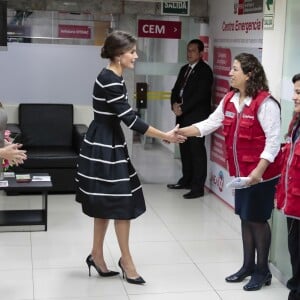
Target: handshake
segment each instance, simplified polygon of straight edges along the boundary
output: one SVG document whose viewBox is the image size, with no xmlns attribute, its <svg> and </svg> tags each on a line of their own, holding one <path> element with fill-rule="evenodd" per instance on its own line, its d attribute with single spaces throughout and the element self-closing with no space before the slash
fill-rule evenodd
<svg viewBox="0 0 300 300">
<path fill-rule="evenodd" d="M 169 143 L 182 143 L 186 141 L 187 137 L 179 133 L 179 124 L 177 124 L 173 129 L 165 133 L 165 137 L 163 139 L 164 142 Z"/>
</svg>

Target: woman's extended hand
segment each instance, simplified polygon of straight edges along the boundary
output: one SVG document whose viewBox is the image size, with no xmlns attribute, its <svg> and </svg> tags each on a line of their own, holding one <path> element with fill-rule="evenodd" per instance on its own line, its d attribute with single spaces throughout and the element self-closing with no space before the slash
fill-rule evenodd
<svg viewBox="0 0 300 300">
<path fill-rule="evenodd" d="M 179 134 L 178 133 L 179 124 L 177 124 L 173 129 L 168 132 L 166 132 L 167 137 L 166 137 L 165 141 L 167 142 L 176 143 L 183 143 L 188 138 Z"/>
<path fill-rule="evenodd" d="M 2 148 L 0 148 L 0 157 L 5 159 L 8 160 L 9 164 L 12 165 L 17 165 L 21 164 L 27 159 L 26 150 L 21 150 L 22 144 L 9 144 L 7 145 L 6 145 Z"/>
</svg>

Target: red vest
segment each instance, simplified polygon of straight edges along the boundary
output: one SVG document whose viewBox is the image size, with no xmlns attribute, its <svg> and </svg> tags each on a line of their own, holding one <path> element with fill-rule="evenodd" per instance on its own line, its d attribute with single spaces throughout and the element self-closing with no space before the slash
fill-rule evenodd
<svg viewBox="0 0 300 300">
<path fill-rule="evenodd" d="M 282 149 L 283 156 L 282 159 L 282 175 L 279 180 L 278 184 L 276 188 L 277 189 L 276 194 L 277 208 L 283 211 L 285 215 L 293 217 L 300 218 L 300 137 L 294 143 L 290 142 L 285 145 Z"/>
<path fill-rule="evenodd" d="M 245 177 L 249 175 L 257 165 L 260 159 L 260 156 L 264 149 L 266 137 L 257 117 L 258 110 L 261 104 L 270 94 L 265 91 L 259 92 L 257 96 L 252 99 L 250 106 L 245 105 L 241 113 L 237 112 L 233 103 L 229 101 L 233 97 L 234 93 L 233 91 L 227 94 L 224 99 L 224 105 L 223 109 L 224 113 L 223 128 L 223 133 L 225 137 L 225 140 L 229 172 L 231 176 L 241 176 Z M 269 165 L 263 175 L 263 180 L 274 178 L 280 174 L 280 166 L 277 157 L 274 162 Z"/>
</svg>

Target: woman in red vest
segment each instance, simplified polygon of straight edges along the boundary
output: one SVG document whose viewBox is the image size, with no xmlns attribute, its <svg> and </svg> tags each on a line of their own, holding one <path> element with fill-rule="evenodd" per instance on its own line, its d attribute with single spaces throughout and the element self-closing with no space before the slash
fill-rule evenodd
<svg viewBox="0 0 300 300">
<path fill-rule="evenodd" d="M 180 134 L 187 136 L 205 136 L 215 131 L 223 125 L 223 133 L 225 137 L 226 157 L 228 163 L 229 175 L 237 177 L 248 177 L 244 188 L 235 190 L 235 213 L 240 216 L 243 247 L 243 265 L 237 272 L 225 278 L 226 282 L 242 282 L 246 277 L 251 276 L 250 281 L 244 286 L 244 290 L 249 291 L 258 290 L 264 285 L 270 285 L 272 277 L 268 265 L 268 259 L 271 240 L 271 231 L 268 222 L 273 209 L 275 188 L 280 172 L 277 155 L 280 148 L 280 108 L 278 102 L 270 95 L 266 77 L 262 66 L 256 57 L 247 53 L 241 53 L 235 57 L 232 68 L 229 74 L 232 91 L 226 94 L 214 112 L 206 120 L 178 130 Z"/>
<path fill-rule="evenodd" d="M 276 194 L 277 206 L 287 217 L 288 237 L 288 247 L 290 255 L 290 259 L 292 268 L 292 277 L 287 282 L 287 287 L 291 290 L 289 294 L 289 300 L 300 300 L 300 73 L 293 76 L 292 81 L 294 85 L 294 90 L 293 99 L 295 104 L 294 109 L 294 115 L 289 127 L 286 144 L 283 148 L 282 170 L 282 174 L 279 181 Z"/>
</svg>

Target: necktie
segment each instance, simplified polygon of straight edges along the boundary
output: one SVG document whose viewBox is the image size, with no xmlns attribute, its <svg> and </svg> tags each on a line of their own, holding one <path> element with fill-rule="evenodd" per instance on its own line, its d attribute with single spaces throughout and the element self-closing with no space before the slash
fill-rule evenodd
<svg viewBox="0 0 300 300">
<path fill-rule="evenodd" d="M 180 102 L 178 102 L 182 104 L 183 102 L 183 97 L 182 99 L 184 89 L 187 82 L 189 76 L 192 70 L 191 66 L 189 66 L 186 71 L 185 73 L 181 84 L 180 95 L 179 94 Z"/>
</svg>

